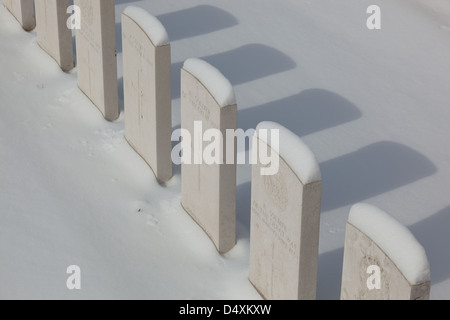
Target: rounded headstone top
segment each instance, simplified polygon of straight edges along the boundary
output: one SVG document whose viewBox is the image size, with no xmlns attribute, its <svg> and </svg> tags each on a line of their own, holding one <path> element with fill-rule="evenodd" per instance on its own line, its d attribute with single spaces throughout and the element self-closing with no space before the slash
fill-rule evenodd
<svg viewBox="0 0 450 320">
<path fill-rule="evenodd" d="M 220 107 L 224 107 L 231 106 L 236 104 L 236 99 L 233 87 L 227 78 L 216 68 L 207 62 L 203 60 L 195 58 L 190 58 L 185 61 L 183 68 L 190 73 L 200 81 L 208 90 L 214 98 Z"/>
<path fill-rule="evenodd" d="M 365 234 L 380 247 L 398 268 L 411 285 L 418 285 L 430 281 L 430 274 L 429 263 L 424 249 L 407 227 L 401 224 L 387 213 L 376 207 L 368 204 L 359 203 L 352 206 L 350 212 L 348 222 Z"/>
<path fill-rule="evenodd" d="M 283 126 L 275 122 L 267 121 L 259 123 L 256 129 L 256 135 L 273 149 L 284 159 L 304 185 L 311 183 L 316 182 L 321 180 L 321 174 L 319 165 L 314 154 L 308 146 L 295 134 Z M 273 139 L 275 138 L 269 134 L 272 130 L 278 130 L 279 134 L 279 146 L 275 145 Z M 266 134 L 262 134 L 262 129 L 266 130 Z"/>
<path fill-rule="evenodd" d="M 165 28 L 161 22 L 155 17 L 143 9 L 135 6 L 129 6 L 125 9 L 124 14 L 126 15 L 137 23 L 147 35 L 155 46 L 162 46 L 167 45 L 170 43 L 168 34 Z"/>
</svg>

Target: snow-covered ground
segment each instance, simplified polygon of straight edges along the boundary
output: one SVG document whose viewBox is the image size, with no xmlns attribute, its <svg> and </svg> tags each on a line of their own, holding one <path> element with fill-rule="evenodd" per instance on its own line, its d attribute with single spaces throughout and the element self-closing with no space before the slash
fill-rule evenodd
<svg viewBox="0 0 450 320">
<path fill-rule="evenodd" d="M 278 0 L 183 0 L 115 0 L 118 41 L 119 85 L 122 81 L 120 16 L 126 6 L 133 4 L 145 8 L 166 26 L 172 45 L 173 73 L 173 126 L 180 124 L 179 69 L 188 57 L 202 58 L 221 70 L 234 86 L 239 109 L 239 128 L 254 128 L 262 120 L 276 121 L 300 136 L 315 154 L 320 164 L 323 186 L 318 284 L 318 299 L 339 299 L 345 226 L 352 203 L 365 202 L 378 206 L 410 229 L 425 249 L 431 266 L 431 299 L 450 299 L 450 150 L 450 2 L 446 0 Z M 160 186 L 145 163 L 124 140 L 123 112 L 118 121 L 109 124 L 77 87 L 77 69 L 66 75 L 37 44 L 35 32 L 25 33 L 4 7 L 0 5 L 0 298 L 70 298 L 219 299 L 259 299 L 248 279 L 250 200 L 250 166 L 241 164 L 238 169 L 238 244 L 229 254 L 219 255 L 208 238 L 180 206 L 180 168 L 176 166 L 174 178 L 165 186 Z M 370 31 L 366 28 L 367 7 L 373 4 L 381 6 L 382 29 Z M 80 265 L 82 290 L 69 291 L 66 286 L 68 265 Z"/>
</svg>

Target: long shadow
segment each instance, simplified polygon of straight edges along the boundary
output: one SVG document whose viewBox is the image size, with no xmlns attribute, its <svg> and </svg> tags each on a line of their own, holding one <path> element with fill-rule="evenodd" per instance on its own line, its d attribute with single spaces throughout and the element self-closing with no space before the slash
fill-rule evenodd
<svg viewBox="0 0 450 320">
<path fill-rule="evenodd" d="M 289 56 L 278 50 L 262 44 L 248 44 L 222 53 L 201 57 L 201 58 L 220 70 L 224 75 L 230 81 L 232 85 L 237 85 L 265 77 L 295 68 L 296 64 Z M 180 97 L 180 73 L 184 62 L 172 63 L 172 97 L 175 99 Z"/>
<path fill-rule="evenodd" d="M 119 106 L 119 110 L 120 112 L 124 112 L 124 81 L 123 77 L 120 77 L 118 80 L 118 92 Z"/>
<path fill-rule="evenodd" d="M 173 176 L 181 176 L 181 164 L 178 164 L 172 163 L 173 172 Z M 173 151 L 175 147 L 180 144 L 180 141 L 173 141 L 171 142 L 172 148 Z M 180 127 L 178 126 L 174 128 L 173 127 L 173 132 L 174 131 Z M 181 158 L 181 155 L 180 156 Z"/>
<path fill-rule="evenodd" d="M 362 114 L 358 108 L 346 99 L 332 92 L 321 89 L 308 89 L 297 94 L 283 99 L 271 102 L 258 106 L 239 111 L 238 126 L 246 130 L 250 128 L 256 128 L 259 122 L 268 120 L 277 122 L 290 130 L 300 136 L 305 135 L 361 118 Z"/>
<path fill-rule="evenodd" d="M 170 40 L 174 41 L 205 34 L 232 27 L 238 24 L 238 20 L 228 12 L 222 9 L 209 5 L 199 5 L 194 7 L 156 16 L 165 27 L 169 35 Z"/>
<path fill-rule="evenodd" d="M 322 211 L 325 211 L 356 203 L 414 182 L 435 173 L 437 169 L 428 158 L 407 146 L 389 141 L 381 141 L 362 148 L 349 154 L 324 162 L 320 164 L 322 175 Z"/>
<path fill-rule="evenodd" d="M 76 68 L 77 65 L 77 57 L 76 40 L 75 33 L 73 33 L 72 38 L 73 53 L 74 59 L 74 64 Z"/>
<path fill-rule="evenodd" d="M 122 53 L 123 48 L 122 45 L 122 24 L 121 22 L 117 22 L 115 25 L 116 39 L 116 52 L 118 53 Z"/>
<path fill-rule="evenodd" d="M 317 291 L 317 300 L 339 300 L 340 298 L 341 283 L 342 275 L 343 257 L 344 247 L 328 252 L 319 255 L 318 268 Z"/>
<path fill-rule="evenodd" d="M 450 243 L 450 234 L 449 230 L 450 224 L 450 205 L 430 217 L 416 223 L 409 227 L 411 231 L 422 245 L 425 250 L 430 264 L 431 278 L 431 284 L 437 284 L 450 278 L 450 251 L 449 247 Z"/>
<path fill-rule="evenodd" d="M 246 182 L 237 186 L 236 210 L 237 220 L 248 232 L 246 235 L 247 237 L 250 232 L 250 227 L 251 205 L 251 182 Z M 242 235 L 237 234 L 239 238 L 242 238 Z"/>
<path fill-rule="evenodd" d="M 118 5 L 120 5 L 126 3 L 130 4 L 142 1 L 144 0 L 115 0 L 115 4 Z"/>
<path fill-rule="evenodd" d="M 157 17 L 164 26 L 169 35 L 169 38 L 171 42 L 182 39 L 205 34 L 232 27 L 238 24 L 238 20 L 236 18 L 226 11 L 210 5 L 200 5 L 198 6 L 157 16 Z M 117 51 L 118 53 L 122 52 L 122 27 L 121 22 L 116 22 L 116 33 Z M 122 4 L 128 1 L 122 0 Z M 119 4 L 117 0 L 115 4 Z"/>
</svg>

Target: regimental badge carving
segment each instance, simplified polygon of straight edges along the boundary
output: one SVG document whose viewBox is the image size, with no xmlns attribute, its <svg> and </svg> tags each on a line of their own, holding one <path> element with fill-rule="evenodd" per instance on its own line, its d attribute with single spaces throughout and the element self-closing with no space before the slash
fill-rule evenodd
<svg viewBox="0 0 450 320">
<path fill-rule="evenodd" d="M 378 299 L 390 299 L 389 292 L 389 282 L 385 275 L 387 275 L 383 267 L 385 265 L 379 259 L 374 256 L 370 255 L 364 255 L 360 262 L 359 270 L 360 282 L 362 284 L 359 295 L 363 298 Z M 380 267 L 381 283 L 380 290 L 369 290 L 366 285 L 368 277 L 371 275 L 367 273 L 367 268 L 372 265 Z"/>
</svg>

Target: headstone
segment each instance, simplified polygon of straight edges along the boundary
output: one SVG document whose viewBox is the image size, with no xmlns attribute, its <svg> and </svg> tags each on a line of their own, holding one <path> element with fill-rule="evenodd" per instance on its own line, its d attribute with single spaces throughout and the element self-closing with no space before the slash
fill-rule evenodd
<svg viewBox="0 0 450 320">
<path fill-rule="evenodd" d="M 134 7 L 127 7 L 122 16 L 124 104 L 125 122 L 125 135 L 126 139 L 151 167 L 160 182 L 166 182 L 172 177 L 171 144 L 172 123 L 171 100 L 171 52 L 170 45 L 166 30 L 158 20 L 140 8 Z"/>
<path fill-rule="evenodd" d="M 380 209 L 366 204 L 356 204 L 351 209 L 346 229 L 341 295 L 341 300 L 428 300 L 430 292 L 430 276 L 429 265 L 425 251 L 409 230 Z"/>
<path fill-rule="evenodd" d="M 74 0 L 74 4 L 80 8 L 81 16 L 80 29 L 76 31 L 76 42 L 78 77 L 78 86 L 97 107 L 106 119 L 110 121 L 116 120 L 119 116 L 117 69 L 116 46 L 115 0 Z"/>
<path fill-rule="evenodd" d="M 74 66 L 74 60 L 72 36 L 72 30 L 67 27 L 67 21 L 70 15 L 67 13 L 67 9 L 71 4 L 71 0 L 36 0 L 35 4 L 37 28 L 37 39 L 38 43 L 60 66 L 63 71 L 70 71 Z"/>
<path fill-rule="evenodd" d="M 34 0 L 3 0 L 4 6 L 9 10 L 22 26 L 24 30 L 29 31 L 33 30 L 36 26 L 35 17 L 34 4 Z"/>
<path fill-rule="evenodd" d="M 312 151 L 303 143 L 299 137 L 277 123 L 271 122 L 262 122 L 257 127 L 252 149 L 259 149 L 259 159 L 252 166 L 251 213 L 250 248 L 250 269 L 249 280 L 264 299 L 272 300 L 297 300 L 316 299 L 316 293 L 321 194 L 321 179 L 320 168 Z M 278 170 L 263 174 L 263 169 L 267 167 L 261 160 L 261 150 L 265 150 L 279 158 Z"/>
<path fill-rule="evenodd" d="M 226 129 L 236 131 L 237 127 L 237 108 L 233 88 L 227 79 L 215 68 L 202 60 L 196 59 L 187 59 L 181 72 L 181 128 L 189 133 L 192 143 L 186 142 L 189 137 L 184 137 L 183 157 L 187 158 L 187 154 L 191 155 L 188 161 L 182 160 L 182 206 L 203 229 L 211 239 L 220 253 L 224 253 L 233 248 L 236 242 L 236 150 L 227 151 L 225 147 L 227 144 Z M 219 161 L 211 161 L 205 157 L 211 142 L 206 142 L 206 132 L 219 133 L 223 139 L 220 143 Z M 218 136 L 210 140 L 217 143 Z M 231 158 L 235 161 L 225 161 Z"/>
</svg>

